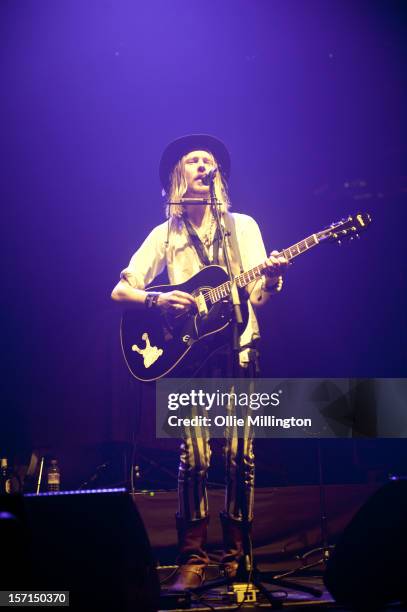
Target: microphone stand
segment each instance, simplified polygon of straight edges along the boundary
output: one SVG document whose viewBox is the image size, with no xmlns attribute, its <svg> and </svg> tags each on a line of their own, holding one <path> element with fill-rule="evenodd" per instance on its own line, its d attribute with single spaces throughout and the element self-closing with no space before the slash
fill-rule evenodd
<svg viewBox="0 0 407 612">
<path fill-rule="evenodd" d="M 221 241 L 230 287 L 229 302 L 230 300 L 230 309 L 232 313 L 232 330 L 233 336 L 232 351 L 232 360 L 231 377 L 238 378 L 239 370 L 240 336 L 239 331 L 239 327 L 243 322 L 240 298 L 237 286 L 231 265 L 231 259 L 228 245 L 226 239 L 227 234 L 224 226 L 222 225 L 220 211 L 220 204 L 216 198 L 214 182 L 215 173 L 210 176 L 209 188 L 210 186 L 210 201 L 212 210 L 216 223 L 218 235 L 221 237 Z"/>
<path fill-rule="evenodd" d="M 247 595 L 252 591 L 252 585 L 258 589 L 266 598 L 273 608 L 281 608 L 283 600 L 265 587 L 264 583 L 306 592 L 316 597 L 321 597 L 322 592 L 312 587 L 277 578 L 277 574 L 273 572 L 260 572 L 253 561 L 252 542 L 249 529 L 248 510 L 244 493 L 241 497 L 243 501 L 242 507 L 243 523 L 247 525 L 243 540 L 244 555 L 239 565 L 236 579 L 231 579 L 227 577 L 217 579 L 206 583 L 195 589 L 191 589 L 191 592 L 199 596 L 210 589 L 239 582 L 247 583 L 246 590 Z M 220 205 L 216 198 L 214 182 L 215 173 L 211 173 L 208 178 L 210 190 L 210 203 L 222 241 L 223 252 L 231 289 L 229 296 L 232 314 L 233 348 L 231 373 L 233 378 L 239 378 L 240 360 L 239 361 L 240 345 L 239 325 L 243 323 L 240 298 L 231 265 L 231 259 L 226 239 L 226 231 L 221 222 Z"/>
</svg>

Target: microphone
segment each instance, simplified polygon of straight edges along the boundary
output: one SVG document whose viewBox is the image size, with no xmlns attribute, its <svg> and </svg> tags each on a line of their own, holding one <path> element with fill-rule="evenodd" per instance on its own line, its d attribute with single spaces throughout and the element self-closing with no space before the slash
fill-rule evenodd
<svg viewBox="0 0 407 612">
<path fill-rule="evenodd" d="M 214 168 L 209 171 L 204 175 L 201 178 L 203 184 L 206 185 L 211 185 L 213 182 L 218 170 L 216 166 Z"/>
</svg>

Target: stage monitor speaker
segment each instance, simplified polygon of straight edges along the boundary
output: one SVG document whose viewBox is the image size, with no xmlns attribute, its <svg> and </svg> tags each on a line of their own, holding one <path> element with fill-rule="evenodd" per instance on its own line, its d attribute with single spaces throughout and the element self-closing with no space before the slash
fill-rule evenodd
<svg viewBox="0 0 407 612">
<path fill-rule="evenodd" d="M 390 482 L 376 492 L 356 514 L 343 533 L 327 566 L 324 578 L 325 584 L 337 602 L 363 609 L 379 609 L 390 601 L 407 601 L 407 565 L 405 560 L 407 553 L 407 480 L 397 480 Z"/>
<path fill-rule="evenodd" d="M 159 581 L 148 537 L 135 503 L 130 495 L 122 489 L 95 491 L 62 492 L 57 494 L 24 497 L 25 520 L 30 538 L 31 579 L 30 585 L 20 584 L 18 590 L 70 591 L 70 607 L 75 610 L 113 610 L 153 612 L 159 608 Z M 2 590 L 9 588 L 4 584 Z"/>
</svg>

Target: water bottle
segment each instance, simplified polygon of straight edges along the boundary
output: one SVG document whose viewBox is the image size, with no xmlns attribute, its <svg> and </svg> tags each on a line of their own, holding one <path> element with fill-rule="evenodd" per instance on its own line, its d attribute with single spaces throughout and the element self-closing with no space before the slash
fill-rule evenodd
<svg viewBox="0 0 407 612">
<path fill-rule="evenodd" d="M 47 477 L 48 491 L 53 492 L 60 490 L 60 472 L 57 460 L 53 459 L 50 463 L 47 473 Z"/>
<path fill-rule="evenodd" d="M 0 463 L 0 494 L 10 494 L 12 491 L 12 483 L 11 472 L 8 466 L 8 462 L 7 458 L 1 458 Z"/>
</svg>

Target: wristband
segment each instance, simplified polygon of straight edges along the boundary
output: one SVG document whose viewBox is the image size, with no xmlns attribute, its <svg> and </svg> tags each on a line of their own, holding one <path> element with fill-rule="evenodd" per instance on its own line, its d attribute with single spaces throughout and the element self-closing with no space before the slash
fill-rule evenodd
<svg viewBox="0 0 407 612">
<path fill-rule="evenodd" d="M 159 299 L 160 293 L 158 292 L 148 292 L 146 296 L 144 304 L 148 309 L 157 307 L 158 297 Z"/>
</svg>

